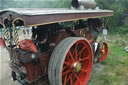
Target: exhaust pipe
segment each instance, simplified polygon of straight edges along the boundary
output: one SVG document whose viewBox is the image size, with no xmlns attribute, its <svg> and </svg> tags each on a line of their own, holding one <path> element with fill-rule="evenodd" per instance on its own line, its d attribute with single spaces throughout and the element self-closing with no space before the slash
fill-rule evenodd
<svg viewBox="0 0 128 85">
<path fill-rule="evenodd" d="M 79 9 L 80 7 L 81 6 L 82 6 L 86 9 L 91 8 L 92 9 L 96 8 L 96 2 L 92 1 L 84 0 L 72 0 L 72 3 L 71 4 L 73 8 Z"/>
<path fill-rule="evenodd" d="M 96 8 L 96 2 L 85 0 L 78 0 L 80 6 L 81 5 L 85 7 L 83 8 L 92 8 L 92 9 Z"/>
</svg>

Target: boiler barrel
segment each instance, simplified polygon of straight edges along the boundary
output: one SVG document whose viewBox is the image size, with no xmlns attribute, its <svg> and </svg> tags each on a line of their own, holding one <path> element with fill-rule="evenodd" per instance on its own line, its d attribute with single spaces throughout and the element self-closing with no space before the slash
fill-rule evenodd
<svg viewBox="0 0 128 85">
<path fill-rule="evenodd" d="M 86 8 L 93 8 L 91 9 L 96 8 L 96 2 L 85 0 L 78 0 L 79 4 L 79 5 L 83 5 L 85 9 Z"/>
</svg>

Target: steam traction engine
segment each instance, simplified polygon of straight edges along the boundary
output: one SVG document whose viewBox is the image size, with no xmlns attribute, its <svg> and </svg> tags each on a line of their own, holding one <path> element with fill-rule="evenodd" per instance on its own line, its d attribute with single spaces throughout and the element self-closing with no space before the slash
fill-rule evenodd
<svg viewBox="0 0 128 85">
<path fill-rule="evenodd" d="M 111 16 L 113 15 L 113 12 L 109 10 L 82 10 L 60 9 L 6 9 L 8 10 L 4 10 L 0 11 L 0 20 L 1 24 L 0 25 L 2 29 L 3 27 L 4 33 L 4 39 L 3 36 L 0 40 L 0 43 L 2 47 L 6 47 L 10 55 L 10 66 L 12 69 L 12 76 L 13 80 L 17 80 L 18 81 L 23 85 L 45 85 L 49 83 L 51 84 L 49 85 L 87 85 L 90 75 L 92 70 L 93 62 L 102 61 L 106 58 L 108 50 L 107 44 L 104 42 L 100 43 L 96 43 L 96 40 L 103 27 L 103 22 L 100 17 Z M 22 26 L 29 27 L 37 27 L 41 26 L 40 29 L 43 29 L 47 30 L 47 36 L 48 34 L 47 40 L 48 44 L 46 48 L 48 48 L 47 51 L 43 52 L 40 51 L 36 40 L 35 42 L 30 39 L 25 39 L 19 40 L 20 35 L 17 34 L 18 30 L 17 28 Z"/>
</svg>

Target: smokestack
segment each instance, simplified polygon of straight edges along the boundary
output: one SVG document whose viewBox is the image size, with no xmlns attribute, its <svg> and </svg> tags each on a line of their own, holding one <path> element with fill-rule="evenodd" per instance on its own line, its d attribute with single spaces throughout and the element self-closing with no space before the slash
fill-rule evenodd
<svg viewBox="0 0 128 85">
<path fill-rule="evenodd" d="M 78 2 L 78 0 L 72 0 L 71 4 L 73 8 L 74 8 L 78 9 L 80 6 Z"/>
<path fill-rule="evenodd" d="M 96 2 L 92 1 L 84 0 L 72 0 L 72 3 L 71 4 L 73 8 L 78 9 L 82 7 L 85 9 L 91 8 L 92 9 L 96 8 Z"/>
</svg>

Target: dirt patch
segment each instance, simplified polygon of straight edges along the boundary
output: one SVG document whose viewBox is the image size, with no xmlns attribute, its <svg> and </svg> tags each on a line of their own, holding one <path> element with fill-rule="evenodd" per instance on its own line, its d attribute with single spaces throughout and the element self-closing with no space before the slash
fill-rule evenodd
<svg viewBox="0 0 128 85">
<path fill-rule="evenodd" d="M 9 60 L 9 56 L 7 51 L 4 47 L 4 49 L 0 48 L 0 85 L 19 85 L 17 82 L 11 81 L 11 69 L 8 64 Z"/>
<path fill-rule="evenodd" d="M 104 66 L 98 63 L 96 64 L 94 64 L 93 67 L 93 72 L 95 73 L 99 73 L 104 70 Z"/>
</svg>

